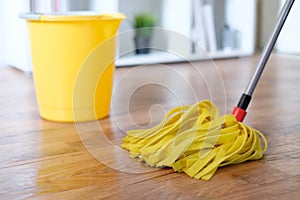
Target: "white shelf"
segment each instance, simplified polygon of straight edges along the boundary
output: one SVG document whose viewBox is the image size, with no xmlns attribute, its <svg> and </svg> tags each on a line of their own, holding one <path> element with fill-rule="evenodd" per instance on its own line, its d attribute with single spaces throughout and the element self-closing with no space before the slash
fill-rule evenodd
<svg viewBox="0 0 300 200">
<path fill-rule="evenodd" d="M 199 48 L 192 55 L 192 46 L 193 42 L 191 37 L 192 11 L 193 7 L 192 0 L 183 1 L 181 0 L 158 0 L 153 2 L 152 0 L 146 0 L 142 2 L 137 0 L 130 0 L 119 4 L 119 11 L 124 13 L 127 17 L 120 29 L 120 33 L 127 32 L 127 35 L 119 40 L 119 55 L 126 54 L 123 52 L 132 52 L 134 49 L 134 32 L 128 22 L 132 21 L 135 14 L 142 12 L 148 12 L 156 14 L 159 18 L 158 27 L 163 30 L 156 33 L 152 39 L 154 49 L 164 49 L 160 52 L 154 51 L 150 54 L 142 55 L 137 55 L 133 54 L 119 57 L 116 61 L 116 67 L 139 65 L 191 61 L 226 58 L 235 57 L 250 56 L 255 52 L 256 14 L 256 0 L 226 0 L 210 1 L 214 9 L 216 32 L 218 50 L 214 52 L 200 52 Z M 239 47 L 230 51 L 223 51 L 221 47 L 221 31 L 225 24 L 238 32 L 240 36 Z M 167 52 L 174 52 L 182 56 L 178 56 Z M 172 30 L 175 34 L 170 33 Z"/>
<path fill-rule="evenodd" d="M 137 54 L 139 55 L 134 54 L 123 56 L 116 58 L 115 64 L 117 68 L 118 67 L 134 66 L 143 65 L 162 63 L 186 62 L 189 61 L 198 61 L 212 59 L 220 59 L 232 57 L 238 57 L 249 56 L 253 54 L 251 53 L 239 50 L 234 50 L 236 51 L 219 51 L 205 55 L 196 55 L 196 54 L 183 57 L 167 52 L 160 51 L 154 52 L 152 52 L 148 54 Z"/>
</svg>

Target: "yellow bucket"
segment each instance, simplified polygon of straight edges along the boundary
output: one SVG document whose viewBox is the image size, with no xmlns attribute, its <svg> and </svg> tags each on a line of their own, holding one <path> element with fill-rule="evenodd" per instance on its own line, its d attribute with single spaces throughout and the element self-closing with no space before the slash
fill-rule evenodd
<svg viewBox="0 0 300 200">
<path fill-rule="evenodd" d="M 37 98 L 41 117 L 49 120 L 69 122 L 80 121 L 87 121 L 99 119 L 105 117 L 109 114 L 113 81 L 115 49 L 116 49 L 115 36 L 120 24 L 125 17 L 122 13 L 110 14 L 94 14 L 89 12 L 79 13 L 70 13 L 66 14 L 41 15 L 33 14 L 24 14 L 20 17 L 27 19 L 30 40 L 33 68 L 33 74 Z"/>
</svg>

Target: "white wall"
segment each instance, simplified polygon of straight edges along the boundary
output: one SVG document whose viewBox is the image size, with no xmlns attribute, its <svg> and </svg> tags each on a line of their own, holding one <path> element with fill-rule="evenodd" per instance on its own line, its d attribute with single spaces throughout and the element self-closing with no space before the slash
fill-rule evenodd
<svg viewBox="0 0 300 200">
<path fill-rule="evenodd" d="M 104 13 L 113 12 L 117 12 L 118 10 L 118 0 L 89 0 L 89 9 L 95 11 L 99 11 Z"/>
<path fill-rule="evenodd" d="M 1 28 L 0 35 L 0 67 L 2 67 L 6 65 L 4 53 L 5 53 L 4 46 L 5 39 L 4 38 L 4 30 Z M 4 5 L 3 7 L 4 1 L 0 0 L 0 27 L 3 27 L 4 27 L 4 19 L 3 15 Z"/>
<path fill-rule="evenodd" d="M 261 50 L 263 48 L 265 44 L 267 39 L 273 28 L 274 24 L 275 23 L 279 7 L 279 0 L 260 0 L 260 7 L 259 26 L 260 26 L 259 29 L 260 30 L 258 36 L 258 46 Z"/>
<path fill-rule="evenodd" d="M 256 8 L 257 4 L 256 0 L 249 1 L 233 0 L 227 0 L 225 6 L 225 22 L 235 29 L 239 30 L 241 37 L 241 49 L 245 51 L 248 51 L 249 54 L 254 53 L 255 49 L 255 45 L 256 23 L 256 13 L 252 12 L 256 12 Z M 238 16 L 242 16 L 243 17 L 238 17 Z"/>
<path fill-rule="evenodd" d="M 279 53 L 294 54 L 300 54 L 300 28 L 299 24 L 300 14 L 300 2 L 296 0 L 289 15 L 280 34 L 275 47 L 275 51 Z M 259 44 L 259 48 L 263 48 L 268 37 L 272 30 L 277 18 L 279 12 L 282 6 L 286 0 L 262 0 L 261 3 L 260 21 Z"/>
<path fill-rule="evenodd" d="M 25 20 L 19 18 L 20 13 L 28 11 L 29 5 L 27 1 L 11 0 L 7 1 L 1 1 L 0 11 L 0 17 L 2 21 L 1 30 L 1 37 L 3 41 L 3 45 L 1 45 L 2 63 L 12 66 L 20 68 L 25 71 L 30 71 L 31 67 L 31 61 L 29 44 L 28 37 L 27 29 Z"/>
<path fill-rule="evenodd" d="M 300 28 L 299 24 L 300 14 L 300 2 L 296 0 L 292 8 L 280 35 L 277 42 L 276 51 L 280 53 L 295 54 L 300 54 Z M 284 4 L 285 0 L 281 0 L 281 6 Z"/>
<path fill-rule="evenodd" d="M 162 11 L 162 26 L 168 30 L 176 31 L 173 33 L 171 32 L 167 34 L 168 39 L 167 48 L 178 54 L 182 56 L 187 56 L 192 52 L 191 45 L 190 35 L 191 25 L 192 21 L 191 20 L 192 14 L 191 16 L 192 8 L 192 1 L 172 0 L 164 0 L 162 6 L 163 10 Z"/>
</svg>

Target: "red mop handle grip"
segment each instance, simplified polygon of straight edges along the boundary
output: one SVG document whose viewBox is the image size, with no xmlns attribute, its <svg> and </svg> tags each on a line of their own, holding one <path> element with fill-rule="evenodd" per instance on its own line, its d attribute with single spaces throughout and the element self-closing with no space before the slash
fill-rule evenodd
<svg viewBox="0 0 300 200">
<path fill-rule="evenodd" d="M 247 113 L 246 111 L 238 107 L 234 107 L 233 112 L 232 110 L 232 114 L 236 117 L 237 121 L 242 122 L 244 119 Z"/>
<path fill-rule="evenodd" d="M 239 101 L 237 106 L 233 109 L 232 113 L 236 118 L 239 122 L 242 122 L 244 119 L 247 113 L 246 110 L 251 100 L 251 96 L 247 94 L 243 93 Z"/>
</svg>

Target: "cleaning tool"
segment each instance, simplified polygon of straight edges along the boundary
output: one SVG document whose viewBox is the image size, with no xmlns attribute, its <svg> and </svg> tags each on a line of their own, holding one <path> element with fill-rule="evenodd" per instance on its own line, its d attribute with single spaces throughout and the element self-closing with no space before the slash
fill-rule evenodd
<svg viewBox="0 0 300 200">
<path fill-rule="evenodd" d="M 212 102 L 205 100 L 198 102 L 193 105 L 180 106 L 171 110 L 159 124 L 150 129 L 134 130 L 128 131 L 126 136 L 123 140 L 122 147 L 130 152 L 130 157 L 136 158 L 152 167 L 172 167 L 175 172 L 183 172 L 192 177 L 198 179 L 209 180 L 214 174 L 218 167 L 245 162 L 244 161 L 261 159 L 268 146 L 266 139 L 261 132 L 248 126 L 242 122 L 246 114 L 246 109 L 250 101 L 253 92 L 261 75 L 281 29 L 293 4 L 294 0 L 287 0 L 278 18 L 278 20 L 262 53 L 258 63 L 257 68 L 245 92 L 242 96 L 237 107 L 235 107 L 231 115 L 220 116 L 217 108 Z"/>
<path fill-rule="evenodd" d="M 238 121 L 242 122 L 247 113 L 246 110 L 251 100 L 251 97 L 257 84 L 260 77 L 264 69 L 270 55 L 282 28 L 289 13 L 295 0 L 287 0 L 283 6 L 283 7 L 276 22 L 274 27 L 264 48 L 257 64 L 256 70 L 251 78 L 245 91 L 242 95 L 239 101 L 237 106 L 233 108 L 232 114 L 236 117 Z"/>
</svg>

